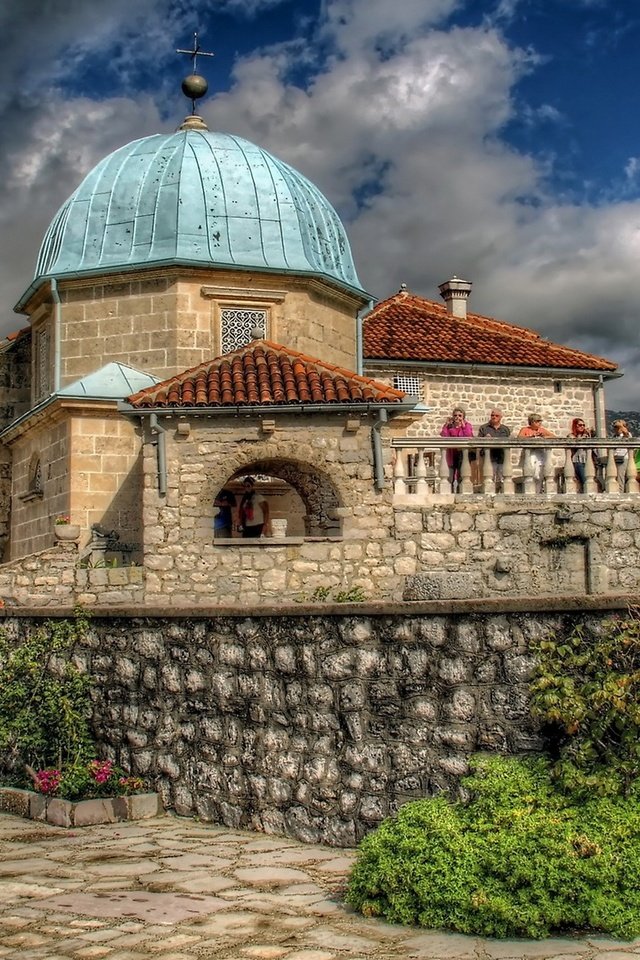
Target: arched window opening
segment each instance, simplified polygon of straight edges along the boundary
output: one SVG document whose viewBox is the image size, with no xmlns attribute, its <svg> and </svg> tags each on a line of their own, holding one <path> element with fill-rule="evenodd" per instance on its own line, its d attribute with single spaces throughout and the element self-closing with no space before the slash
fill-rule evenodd
<svg viewBox="0 0 640 960">
<path fill-rule="evenodd" d="M 243 501 L 247 493 L 254 491 L 254 500 L 258 505 L 266 503 L 266 512 L 270 521 L 263 534 L 270 538 L 318 538 L 341 536 L 340 498 L 329 476 L 312 465 L 290 460 L 272 459 L 256 461 L 248 464 L 234 474 L 214 495 L 214 539 L 243 538 L 243 529 L 252 519 L 262 523 L 262 509 L 259 505 L 256 517 L 247 514 Z M 245 483 L 248 477 L 253 481 L 253 485 Z"/>
</svg>

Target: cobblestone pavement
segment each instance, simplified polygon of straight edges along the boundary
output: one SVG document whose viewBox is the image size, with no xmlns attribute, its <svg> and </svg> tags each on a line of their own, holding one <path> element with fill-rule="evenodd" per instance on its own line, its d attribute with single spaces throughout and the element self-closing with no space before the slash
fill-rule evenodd
<svg viewBox="0 0 640 960">
<path fill-rule="evenodd" d="M 141 822 L 65 830 L 0 813 L 0 958 L 27 960 L 239 960 L 392 960 L 396 958 L 454 958 L 461 960 L 505 960 L 509 958 L 561 958 L 565 960 L 640 960 L 640 940 L 631 944 L 595 938 L 588 940 L 555 939 L 539 942 L 495 941 L 389 925 L 359 917 L 344 906 L 340 897 L 354 852 L 314 846 L 279 838 L 253 834 L 168 816 Z"/>
</svg>

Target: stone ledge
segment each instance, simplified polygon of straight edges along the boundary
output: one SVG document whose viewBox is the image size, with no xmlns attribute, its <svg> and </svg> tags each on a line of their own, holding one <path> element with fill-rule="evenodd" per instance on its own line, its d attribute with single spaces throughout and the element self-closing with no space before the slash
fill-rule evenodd
<svg viewBox="0 0 640 960">
<path fill-rule="evenodd" d="M 369 601 L 353 603 L 310 602 L 254 605 L 248 604 L 234 604 L 170 605 L 142 603 L 136 605 L 108 606 L 98 603 L 87 605 L 87 610 L 93 618 L 124 619 L 169 619 L 190 620 L 257 617 L 360 616 L 366 617 L 401 616 L 426 616 L 456 614 L 537 613 L 604 611 L 616 611 L 627 612 L 630 606 L 638 606 L 638 594 L 593 594 L 589 595 L 491 597 L 468 599 L 449 599 L 409 601 Z M 0 608 L 0 619 L 25 618 L 52 620 L 73 617 L 74 609 L 70 606 L 51 607 L 18 605 Z"/>
<path fill-rule="evenodd" d="M 0 787 L 0 811 L 35 820 L 40 820 L 60 827 L 75 827 L 143 819 L 159 816 L 163 811 L 159 794 L 151 793 L 109 798 L 97 798 L 74 802 L 53 797 L 49 798 L 33 791 L 9 787 Z"/>
</svg>

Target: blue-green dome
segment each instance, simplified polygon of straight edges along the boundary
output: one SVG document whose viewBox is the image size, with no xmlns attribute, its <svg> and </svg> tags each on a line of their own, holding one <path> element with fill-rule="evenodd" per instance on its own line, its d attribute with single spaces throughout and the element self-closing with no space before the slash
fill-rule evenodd
<svg viewBox="0 0 640 960">
<path fill-rule="evenodd" d="M 238 137 L 203 130 L 183 129 L 169 135 L 154 135 L 130 143 L 107 156 L 87 176 L 58 212 L 44 236 L 36 267 L 35 284 L 47 277 L 117 272 L 121 270 L 179 263 L 197 266 L 216 266 L 322 276 L 362 293 L 345 231 L 333 207 L 316 187 L 300 173 L 262 149 Z"/>
</svg>

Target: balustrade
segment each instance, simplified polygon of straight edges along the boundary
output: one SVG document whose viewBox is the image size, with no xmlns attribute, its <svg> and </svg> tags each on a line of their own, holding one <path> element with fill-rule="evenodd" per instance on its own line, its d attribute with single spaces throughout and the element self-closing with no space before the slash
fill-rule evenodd
<svg viewBox="0 0 640 960">
<path fill-rule="evenodd" d="M 501 494 L 505 496 L 610 495 L 638 495 L 639 487 L 634 456 L 638 441 L 596 438 L 578 443 L 570 438 L 550 438 L 538 439 L 438 438 L 420 439 L 404 437 L 392 439 L 394 499 L 409 497 L 413 501 L 423 501 L 432 496 L 457 494 L 472 495 Z M 577 478 L 572 456 L 576 449 L 585 450 L 584 484 Z M 616 462 L 616 456 L 622 448 L 628 452 L 623 462 Z M 456 466 L 455 474 L 450 464 L 453 460 Z"/>
</svg>

